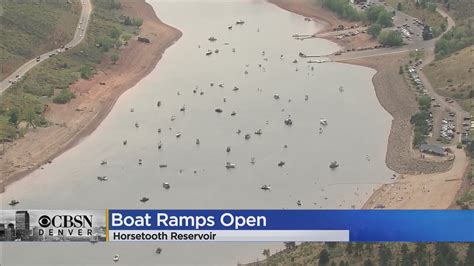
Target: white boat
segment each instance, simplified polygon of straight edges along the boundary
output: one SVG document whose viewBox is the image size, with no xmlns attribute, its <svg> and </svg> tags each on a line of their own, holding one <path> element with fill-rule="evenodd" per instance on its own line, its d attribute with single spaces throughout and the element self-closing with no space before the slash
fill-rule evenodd
<svg viewBox="0 0 474 266">
<path fill-rule="evenodd" d="M 176 135 L 176 139 L 177 138 L 181 137 L 182 133 L 178 132 Z"/>
<path fill-rule="evenodd" d="M 271 185 L 263 185 L 262 184 L 261 189 L 267 191 L 271 189 Z"/>
<path fill-rule="evenodd" d="M 246 22 L 242 20 L 239 20 L 235 22 L 237 23 L 236 24 L 238 25 L 242 25 Z"/>
<path fill-rule="evenodd" d="M 320 124 L 324 126 L 328 125 L 328 123 L 326 119 L 322 118 L 320 120 Z"/>
<path fill-rule="evenodd" d="M 170 189 L 170 184 L 168 182 L 164 182 L 163 184 L 163 188 L 168 189 Z"/>
<path fill-rule="evenodd" d="M 97 179 L 100 181 L 107 181 L 108 180 L 107 176 L 97 176 Z"/>
<path fill-rule="evenodd" d="M 262 133 L 262 131 L 263 130 L 259 129 L 255 131 L 254 134 L 259 135 L 263 134 Z"/>
<path fill-rule="evenodd" d="M 273 96 L 275 100 L 280 99 L 280 98 L 279 94 L 276 94 Z"/>
<path fill-rule="evenodd" d="M 118 262 L 119 260 L 119 256 L 117 253 L 115 256 L 114 254 L 113 260 L 114 262 Z"/>
<path fill-rule="evenodd" d="M 232 169 L 236 167 L 236 165 L 232 163 L 228 162 L 227 161 L 225 167 L 228 169 Z"/>
<path fill-rule="evenodd" d="M 106 165 L 107 163 L 107 161 L 105 160 L 103 160 L 99 163 L 102 165 Z"/>
</svg>

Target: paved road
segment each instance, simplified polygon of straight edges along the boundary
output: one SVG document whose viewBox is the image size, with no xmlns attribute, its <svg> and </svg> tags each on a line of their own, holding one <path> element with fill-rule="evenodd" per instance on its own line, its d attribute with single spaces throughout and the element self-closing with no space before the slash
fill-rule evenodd
<svg viewBox="0 0 474 266">
<path fill-rule="evenodd" d="M 455 124 L 457 133 L 464 131 L 462 125 L 464 117 L 470 117 L 470 114 L 463 109 L 456 101 L 452 103 L 447 102 L 444 97 L 436 93 L 428 79 L 422 71 L 423 67 L 431 63 L 434 59 L 434 47 L 436 42 L 442 35 L 429 41 L 424 41 L 419 38 L 415 38 L 405 46 L 396 48 L 384 48 L 361 51 L 356 51 L 344 53 L 340 55 L 329 55 L 328 58 L 332 61 L 342 61 L 379 56 L 402 53 L 418 50 L 425 50 L 425 55 L 424 62 L 416 68 L 418 74 L 425 88 L 429 94 L 440 105 L 439 109 L 446 112 L 438 112 L 440 115 L 447 112 L 454 112 L 456 115 Z M 413 21 L 414 18 L 402 12 L 397 12 L 394 21 L 396 26 L 407 21 Z M 437 10 L 443 17 L 447 18 L 447 27 L 446 32 L 456 25 L 454 21 L 444 10 L 438 8 Z M 434 130 L 440 130 L 440 122 L 443 117 L 438 117 L 436 125 L 434 125 Z M 458 135 L 454 143 L 459 143 L 462 135 Z"/>
<path fill-rule="evenodd" d="M 56 54 L 65 51 L 65 48 L 71 48 L 77 45 L 84 39 L 87 27 L 88 26 L 92 7 L 90 0 L 81 0 L 82 6 L 82 10 L 74 36 L 72 40 L 64 46 L 64 48 L 59 48 L 45 53 L 39 56 L 39 61 L 35 58 L 27 62 L 20 67 L 13 73 L 7 78 L 0 82 L 0 95 L 17 80 L 22 77 L 30 70 L 37 65 L 43 61 L 48 59 L 51 54 Z"/>
</svg>

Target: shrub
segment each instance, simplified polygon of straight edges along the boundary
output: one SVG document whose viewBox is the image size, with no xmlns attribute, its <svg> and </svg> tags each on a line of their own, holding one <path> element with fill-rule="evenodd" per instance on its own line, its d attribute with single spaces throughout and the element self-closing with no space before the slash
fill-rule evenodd
<svg viewBox="0 0 474 266">
<path fill-rule="evenodd" d="M 75 96 L 69 89 L 65 88 L 61 90 L 60 93 L 53 98 L 53 102 L 59 104 L 64 104 L 68 102 L 73 98 L 75 97 Z"/>
<path fill-rule="evenodd" d="M 373 38 L 377 38 L 377 37 L 380 33 L 382 29 L 382 26 L 380 24 L 376 23 L 372 24 L 367 30 L 367 32 L 371 35 L 372 35 Z"/>
<path fill-rule="evenodd" d="M 403 44 L 403 40 L 401 34 L 401 33 L 393 31 L 394 30 L 383 30 L 379 35 L 378 40 L 381 44 L 391 46 L 400 46 Z"/>
</svg>

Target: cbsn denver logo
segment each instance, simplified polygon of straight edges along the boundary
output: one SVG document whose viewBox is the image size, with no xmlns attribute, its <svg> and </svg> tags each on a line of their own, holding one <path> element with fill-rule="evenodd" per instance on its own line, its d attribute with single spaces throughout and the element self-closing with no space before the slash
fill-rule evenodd
<svg viewBox="0 0 474 266">
<path fill-rule="evenodd" d="M 39 235 L 42 236 L 93 236 L 93 215 L 65 215 L 57 215 L 51 216 L 47 215 L 43 215 L 38 218 L 38 225 L 43 228 L 39 228 Z"/>
</svg>

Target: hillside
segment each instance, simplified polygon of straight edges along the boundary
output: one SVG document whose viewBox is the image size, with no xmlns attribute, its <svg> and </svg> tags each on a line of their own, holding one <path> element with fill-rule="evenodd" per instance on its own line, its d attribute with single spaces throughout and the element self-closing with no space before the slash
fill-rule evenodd
<svg viewBox="0 0 474 266">
<path fill-rule="evenodd" d="M 71 84 L 80 79 L 89 79 L 97 72 L 100 67 L 106 68 L 112 66 L 119 57 L 121 49 L 139 28 L 143 21 L 137 17 L 133 21 L 134 25 L 123 25 L 127 24 L 122 14 L 121 5 L 117 0 L 108 1 L 92 0 L 93 9 L 86 37 L 82 43 L 75 47 L 57 55 L 45 61 L 27 73 L 23 78 L 13 85 L 0 96 L 0 141 L 12 141 L 25 135 L 30 127 L 35 128 L 49 125 L 43 113 L 53 104 L 65 104 L 76 96 L 68 89 Z M 28 10 L 32 10 L 34 5 L 29 2 L 25 2 Z M 34 47 L 34 41 L 28 45 Z"/>
<path fill-rule="evenodd" d="M 45 52 L 56 48 L 72 39 L 80 15 L 81 9 L 79 1 L 41 1 L 37 0 L 29 1 L 18 1 L 0 0 L 0 5 L 2 8 L 2 14 L 0 17 L 0 36 L 4 36 L 0 40 L 0 79 L 2 80 L 25 62 Z"/>
<path fill-rule="evenodd" d="M 378 265 L 399 265 L 403 266 L 416 265 L 435 265 L 440 266 L 463 265 L 474 265 L 474 244 L 456 243 L 389 243 L 304 243 L 295 247 L 287 249 L 268 257 L 266 260 L 248 264 L 253 266 L 260 265 L 332 265 L 336 266 L 355 265 L 371 266 Z"/>
</svg>

